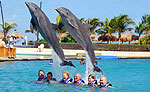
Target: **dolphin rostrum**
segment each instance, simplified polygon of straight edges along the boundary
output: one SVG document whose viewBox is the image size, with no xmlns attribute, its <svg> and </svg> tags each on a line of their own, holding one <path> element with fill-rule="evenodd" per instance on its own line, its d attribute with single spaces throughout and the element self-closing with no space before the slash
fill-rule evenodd
<svg viewBox="0 0 150 92">
<path fill-rule="evenodd" d="M 103 71 L 96 65 L 96 61 L 95 57 L 94 48 L 90 38 L 88 34 L 88 31 L 91 27 L 91 25 L 87 24 L 82 24 L 72 12 L 67 9 L 63 7 L 59 8 L 56 8 L 56 10 L 60 15 L 62 19 L 62 23 L 66 29 L 70 34 L 79 44 L 80 45 L 84 48 L 85 51 L 87 56 L 85 57 L 89 58 L 90 62 L 86 61 L 89 63 L 91 63 L 90 66 L 87 67 L 89 68 L 93 67 L 91 71 L 94 71 L 101 72 L 103 76 Z"/>
<path fill-rule="evenodd" d="M 65 58 L 64 53 L 57 37 L 56 34 L 55 30 L 57 29 L 57 25 L 53 24 L 51 24 L 49 20 L 42 10 L 36 5 L 33 3 L 29 2 L 25 2 L 25 3 L 27 6 L 31 14 L 32 18 L 31 22 L 33 22 L 30 25 L 32 31 L 34 26 L 38 29 L 38 30 L 42 36 L 46 41 L 51 48 L 52 48 L 53 54 L 55 53 L 60 60 L 56 62 L 58 62 L 61 66 L 66 66 L 66 65 L 75 67 L 70 60 L 69 62 L 64 60 L 66 59 Z"/>
</svg>

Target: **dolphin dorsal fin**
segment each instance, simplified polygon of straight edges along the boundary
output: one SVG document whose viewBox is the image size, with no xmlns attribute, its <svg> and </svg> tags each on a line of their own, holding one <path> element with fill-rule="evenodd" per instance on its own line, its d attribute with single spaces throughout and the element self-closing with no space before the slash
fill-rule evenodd
<svg viewBox="0 0 150 92">
<path fill-rule="evenodd" d="M 56 24 L 51 23 L 54 30 L 57 30 L 58 29 L 58 25 Z"/>
<path fill-rule="evenodd" d="M 88 32 L 91 27 L 92 29 L 92 25 L 88 24 L 83 24 L 83 26 L 84 26 L 86 30 L 84 30 L 86 34 L 87 33 L 89 36 Z"/>
<path fill-rule="evenodd" d="M 30 29 L 33 34 L 33 32 L 35 26 L 35 22 L 34 24 L 33 17 L 30 21 Z"/>
<path fill-rule="evenodd" d="M 88 30 L 93 27 L 92 25 L 88 24 L 83 24 L 86 29 Z"/>
</svg>

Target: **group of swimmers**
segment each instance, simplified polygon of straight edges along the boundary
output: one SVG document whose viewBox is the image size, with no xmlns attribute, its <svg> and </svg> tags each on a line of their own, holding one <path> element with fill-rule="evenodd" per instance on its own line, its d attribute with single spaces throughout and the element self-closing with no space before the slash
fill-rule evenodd
<svg viewBox="0 0 150 92">
<path fill-rule="evenodd" d="M 47 77 L 46 77 L 44 72 L 43 70 L 39 70 L 38 74 L 39 78 L 38 77 L 37 82 L 44 83 L 44 82 L 53 83 L 69 84 L 78 85 L 86 85 L 83 79 L 81 79 L 81 75 L 78 73 L 77 72 L 74 76 L 74 79 L 71 78 L 68 71 L 64 71 L 62 77 L 63 77 L 61 81 L 57 81 L 55 77 L 54 79 L 53 76 L 51 72 L 49 72 L 47 73 Z M 108 81 L 107 83 L 107 78 L 103 76 L 101 77 L 99 83 L 100 83 L 99 86 L 96 79 L 96 75 L 92 74 L 91 73 L 88 77 L 88 83 L 87 85 L 89 86 L 103 88 L 112 87 L 112 86 Z"/>
</svg>

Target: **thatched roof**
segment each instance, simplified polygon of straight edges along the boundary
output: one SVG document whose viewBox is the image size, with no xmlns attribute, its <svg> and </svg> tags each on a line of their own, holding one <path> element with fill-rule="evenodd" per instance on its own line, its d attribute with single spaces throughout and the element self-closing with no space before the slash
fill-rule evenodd
<svg viewBox="0 0 150 92">
<path fill-rule="evenodd" d="M 8 35 L 13 35 L 13 34 L 18 38 L 24 39 L 24 36 L 16 31 L 13 32 Z"/>
<path fill-rule="evenodd" d="M 63 39 L 62 38 L 69 35 L 69 33 L 67 32 L 63 33 L 60 33 L 57 35 L 59 39 Z"/>
<path fill-rule="evenodd" d="M 108 34 L 100 34 L 94 38 L 93 41 L 108 41 L 109 39 L 109 38 Z M 110 37 L 110 41 L 114 41 L 112 42 L 117 41 L 118 41 L 117 35 L 116 37 L 113 33 Z"/>
<path fill-rule="evenodd" d="M 92 33 L 90 36 L 91 39 L 94 39 L 95 37 L 94 33 L 93 35 Z"/>
<path fill-rule="evenodd" d="M 120 40 L 125 42 L 126 41 L 130 42 L 134 40 L 138 40 L 139 38 L 139 36 L 135 33 L 131 32 L 133 31 L 129 31 L 125 33 L 120 34 L 122 35 L 121 36 Z"/>
</svg>

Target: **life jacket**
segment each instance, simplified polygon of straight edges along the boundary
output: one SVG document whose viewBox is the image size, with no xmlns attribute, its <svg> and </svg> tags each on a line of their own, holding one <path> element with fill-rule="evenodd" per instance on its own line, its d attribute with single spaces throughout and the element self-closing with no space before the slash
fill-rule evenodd
<svg viewBox="0 0 150 92">
<path fill-rule="evenodd" d="M 83 82 L 84 84 L 84 80 L 80 79 L 77 84 L 76 82 L 75 84 L 75 80 L 73 83 L 74 84 L 79 85 Z"/>
<path fill-rule="evenodd" d="M 106 87 L 111 86 L 111 85 L 108 81 L 107 84 L 106 84 L 102 87 Z M 103 88 L 101 87 L 103 86 L 99 85 L 100 88 Z"/>
<path fill-rule="evenodd" d="M 56 81 L 56 78 L 52 78 L 53 81 Z"/>
<path fill-rule="evenodd" d="M 95 84 L 97 81 L 98 80 L 94 80 L 92 84 L 88 85 L 91 86 L 95 86 Z"/>
<path fill-rule="evenodd" d="M 42 79 L 38 78 L 37 81 L 42 81 L 48 77 L 43 77 Z"/>
<path fill-rule="evenodd" d="M 70 80 L 72 82 L 73 79 L 70 77 L 64 81 L 62 78 L 61 83 L 67 84 Z"/>
<path fill-rule="evenodd" d="M 53 78 L 50 80 L 47 79 L 47 82 L 50 83 L 55 83 L 56 79 L 57 78 Z"/>
</svg>

